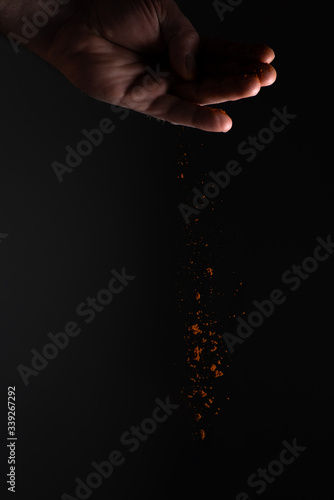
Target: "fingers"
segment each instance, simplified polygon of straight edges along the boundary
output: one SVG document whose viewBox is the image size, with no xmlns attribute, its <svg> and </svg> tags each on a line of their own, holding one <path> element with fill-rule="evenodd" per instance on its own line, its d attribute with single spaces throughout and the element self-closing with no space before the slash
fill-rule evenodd
<svg viewBox="0 0 334 500">
<path fill-rule="evenodd" d="M 226 63 L 224 62 L 214 62 L 206 61 L 206 63 L 200 67 L 199 71 L 200 75 L 202 74 L 212 78 L 222 77 L 235 75 L 257 75 L 261 83 L 261 86 L 267 86 L 273 84 L 277 76 L 275 69 L 270 64 L 258 63 L 250 63 L 244 64 L 233 62 Z"/>
<path fill-rule="evenodd" d="M 146 110 L 145 113 L 156 118 L 168 121 L 173 124 L 196 128 L 204 131 L 213 132 L 227 132 L 232 126 L 232 120 L 223 110 L 202 106 L 189 102 L 183 100 L 177 97 L 166 94 L 154 100 Z"/>
<path fill-rule="evenodd" d="M 201 82 L 187 82 L 179 80 L 171 86 L 171 91 L 180 98 L 203 105 L 214 104 L 255 96 L 261 90 L 261 83 L 257 75 L 252 75 L 246 74 L 244 75 L 237 75 L 220 78 L 208 78 Z"/>
<path fill-rule="evenodd" d="M 264 65 L 259 65 L 255 68 L 251 69 L 246 67 L 245 69 L 249 71 L 251 73 L 256 74 L 260 81 L 261 85 L 261 87 L 273 85 L 272 84 L 276 81 L 277 75 L 275 68 L 269 64 L 262 64 Z"/>
<path fill-rule="evenodd" d="M 232 127 L 232 120 L 222 111 L 205 106 L 229 101 L 233 101 L 255 95 L 260 91 L 262 84 L 266 82 L 266 77 L 262 76 L 262 82 L 257 74 L 244 74 L 221 77 L 210 77 L 197 81 L 185 81 L 172 75 L 156 80 L 146 75 L 129 86 L 117 104 L 174 124 L 197 128 L 205 131 L 216 132 L 226 132 Z M 266 64 L 263 68 L 268 69 Z"/>
<path fill-rule="evenodd" d="M 197 32 L 191 23 L 182 13 L 176 4 L 171 0 L 166 0 L 163 4 L 163 11 L 160 20 L 162 34 L 164 39 L 168 46 L 170 63 L 173 69 L 179 76 L 185 80 L 190 80 L 196 77 L 197 73 L 197 69 L 196 56 L 199 48 L 200 38 Z"/>
<path fill-rule="evenodd" d="M 268 64 L 275 58 L 275 53 L 270 47 L 264 44 L 242 44 L 219 39 L 212 39 L 204 37 L 201 37 L 200 49 L 199 54 L 203 59 L 208 58 L 212 60 L 218 60 L 224 58 L 225 61 L 232 61 L 249 62 L 253 61 Z"/>
</svg>

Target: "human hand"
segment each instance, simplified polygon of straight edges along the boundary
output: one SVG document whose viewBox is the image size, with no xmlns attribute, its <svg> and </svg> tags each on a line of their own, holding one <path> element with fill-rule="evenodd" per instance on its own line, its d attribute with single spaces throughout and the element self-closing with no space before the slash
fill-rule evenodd
<svg viewBox="0 0 334 500">
<path fill-rule="evenodd" d="M 262 86 L 272 85 L 276 78 L 276 72 L 269 63 L 274 59 L 274 52 L 265 45 L 247 45 L 200 37 L 190 22 L 181 12 L 173 0 L 81 0 L 73 16 L 60 26 L 43 56 L 56 67 L 78 88 L 93 98 L 140 112 L 172 123 L 214 132 L 227 132 L 233 124 L 230 118 L 224 111 L 207 106 L 257 95 Z"/>
</svg>

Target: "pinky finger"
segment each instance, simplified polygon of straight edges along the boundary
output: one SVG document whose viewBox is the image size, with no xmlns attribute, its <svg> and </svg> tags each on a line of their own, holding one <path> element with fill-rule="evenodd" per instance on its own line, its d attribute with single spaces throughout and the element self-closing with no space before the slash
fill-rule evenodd
<svg viewBox="0 0 334 500">
<path fill-rule="evenodd" d="M 167 94 L 165 94 L 155 99 L 148 107 L 145 111 L 145 114 L 167 121 L 175 125 L 179 125 L 196 128 L 204 131 L 213 132 L 226 132 L 230 130 L 232 126 L 232 119 L 222 110 L 198 105 L 189 101 L 185 101 L 177 97 Z"/>
</svg>

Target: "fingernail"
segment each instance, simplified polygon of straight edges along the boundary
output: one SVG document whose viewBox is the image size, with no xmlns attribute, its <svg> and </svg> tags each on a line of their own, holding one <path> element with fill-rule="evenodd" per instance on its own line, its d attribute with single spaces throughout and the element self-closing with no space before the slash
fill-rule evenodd
<svg viewBox="0 0 334 500">
<path fill-rule="evenodd" d="M 197 74 L 197 65 L 195 57 L 191 54 L 187 54 L 189 55 L 186 55 L 185 60 L 186 71 L 189 78 L 195 78 Z"/>
</svg>

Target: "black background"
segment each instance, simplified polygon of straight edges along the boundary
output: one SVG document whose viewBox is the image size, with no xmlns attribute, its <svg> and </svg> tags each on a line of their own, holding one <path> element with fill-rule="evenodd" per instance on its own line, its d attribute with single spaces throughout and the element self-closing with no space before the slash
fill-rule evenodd
<svg viewBox="0 0 334 500">
<path fill-rule="evenodd" d="M 158 122 L 133 112 L 124 121 L 107 106 L 83 95 L 51 67 L 23 48 L 16 56 L 6 39 L 1 39 L 0 232 L 9 235 L 0 241 L 1 359 L 2 470 L 6 472 L 6 386 L 17 386 L 17 498 L 59 499 L 64 492 L 74 496 L 76 476 L 84 480 L 91 471 L 91 462 L 105 460 L 113 449 L 123 449 L 126 461 L 90 498 L 169 498 L 178 494 L 198 499 L 215 494 L 218 498 L 235 499 L 238 493 L 246 490 L 252 499 L 259 496 L 246 485 L 248 476 L 278 456 L 284 439 L 308 448 L 261 496 L 270 499 L 323 500 L 332 498 L 331 470 L 332 428 L 332 287 L 333 255 L 295 293 L 287 292 L 288 300 L 234 353 L 231 367 L 216 384 L 216 398 L 223 411 L 212 420 L 205 441 L 193 441 L 189 411 L 180 391 L 184 383 L 184 315 L 176 312 L 175 272 L 186 257 L 187 230 L 177 207 L 188 200 L 192 188 L 206 181 L 209 170 L 220 171 L 230 159 L 236 159 L 239 143 L 268 125 L 274 107 L 298 115 L 251 164 L 243 163 L 244 171 L 201 215 L 195 232 L 210 243 L 207 258 L 227 290 L 236 278 L 245 283 L 239 296 L 215 297 L 214 308 L 224 324 L 224 315 L 248 309 L 252 301 L 266 299 L 274 288 L 282 288 L 281 274 L 313 253 L 319 236 L 325 239 L 333 230 L 333 181 L 330 138 L 325 137 L 331 110 L 327 101 L 326 20 L 329 16 L 322 6 L 278 1 L 243 2 L 221 22 L 210 1 L 178 2 L 200 33 L 243 42 L 264 42 L 275 48 L 278 79 L 274 86 L 262 90 L 258 97 L 225 105 L 235 124 L 229 134 L 212 134 Z M 30 349 L 42 349 L 49 332 L 60 332 L 67 322 L 76 319 L 76 305 L 106 286 L 112 269 L 123 269 L 137 277 L 90 325 L 83 325 L 81 334 L 25 387 L 15 367 L 31 362 Z M 51 167 L 52 160 L 64 161 L 65 146 L 79 143 L 82 129 L 94 129 L 105 116 L 113 120 L 116 130 L 60 184 Z M 151 415 L 157 396 L 163 400 L 168 396 L 181 407 L 132 455 L 119 442 L 122 433 Z M 179 144 L 189 153 L 185 182 L 177 181 Z M 10 498 L 2 472 L 1 490 Z"/>
</svg>

